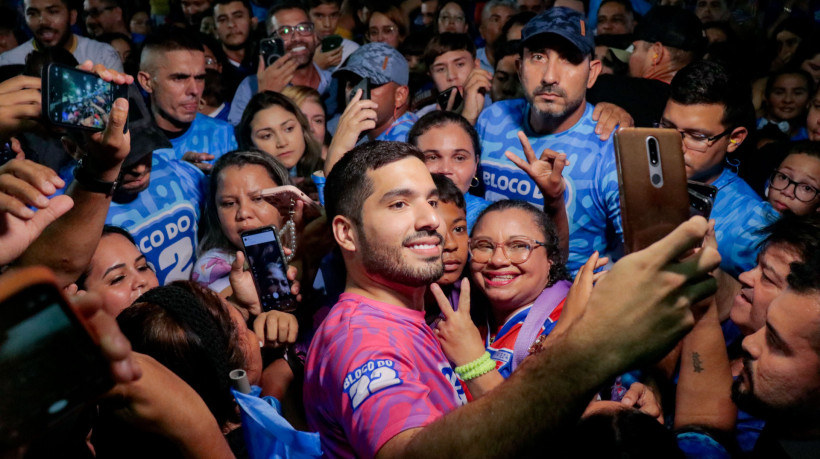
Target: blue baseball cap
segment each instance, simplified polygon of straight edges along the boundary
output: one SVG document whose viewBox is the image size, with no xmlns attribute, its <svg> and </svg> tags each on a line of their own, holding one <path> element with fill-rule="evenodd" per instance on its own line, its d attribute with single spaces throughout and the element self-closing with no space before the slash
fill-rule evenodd
<svg viewBox="0 0 820 459">
<path fill-rule="evenodd" d="M 381 85 L 392 81 L 405 87 L 409 82 L 409 66 L 404 56 L 394 48 L 384 43 L 375 42 L 363 45 L 350 55 L 345 64 L 334 72 L 332 76 L 337 77 L 346 72 L 350 72 L 362 78 L 370 78 L 372 85 Z"/>
<path fill-rule="evenodd" d="M 580 12 L 564 7 L 554 7 L 540 13 L 528 22 L 522 30 L 522 43 L 525 47 L 528 41 L 536 37 L 546 34 L 552 34 L 560 36 L 566 39 L 584 55 L 592 55 L 595 47 L 594 39 L 592 35 L 593 31 L 589 28 L 585 18 Z"/>
</svg>

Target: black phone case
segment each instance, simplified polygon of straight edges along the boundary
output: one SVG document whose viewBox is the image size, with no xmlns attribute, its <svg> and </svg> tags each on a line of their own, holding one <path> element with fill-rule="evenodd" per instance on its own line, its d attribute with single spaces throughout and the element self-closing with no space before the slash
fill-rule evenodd
<svg viewBox="0 0 820 459">
<path fill-rule="evenodd" d="M 63 68 L 71 72 L 83 73 L 97 77 L 97 75 L 91 72 L 87 72 L 73 67 L 55 63 L 50 63 L 42 69 L 42 74 L 41 95 L 42 118 L 53 125 L 70 129 L 82 130 L 96 132 L 104 130 L 104 128 L 86 126 L 68 123 L 54 121 L 50 115 L 50 102 L 53 98 L 51 76 L 51 70 L 56 67 Z M 118 98 L 123 98 L 128 99 L 128 85 L 114 85 L 114 92 L 112 102 Z M 128 128 L 128 122 L 126 121 L 123 132 L 127 132 Z"/>
<path fill-rule="evenodd" d="M 271 37 L 261 40 L 260 45 L 260 53 L 263 57 L 266 67 L 270 66 L 277 60 L 285 54 L 285 48 L 284 43 L 279 37 Z"/>
</svg>

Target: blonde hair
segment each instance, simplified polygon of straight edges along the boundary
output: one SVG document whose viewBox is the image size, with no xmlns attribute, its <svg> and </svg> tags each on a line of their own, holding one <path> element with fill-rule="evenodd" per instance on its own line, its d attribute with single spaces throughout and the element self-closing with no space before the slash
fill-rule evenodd
<svg viewBox="0 0 820 459">
<path fill-rule="evenodd" d="M 321 97 L 319 93 L 316 89 L 306 86 L 294 85 L 285 87 L 280 93 L 289 98 L 297 105 L 301 108 L 301 107 L 305 101 L 313 101 L 324 107 L 321 101 Z"/>
</svg>

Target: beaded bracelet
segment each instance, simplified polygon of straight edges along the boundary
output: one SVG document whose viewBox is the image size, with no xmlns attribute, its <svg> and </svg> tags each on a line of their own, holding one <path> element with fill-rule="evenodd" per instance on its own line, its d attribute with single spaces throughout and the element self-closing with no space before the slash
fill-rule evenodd
<svg viewBox="0 0 820 459">
<path fill-rule="evenodd" d="M 490 353 L 485 351 L 485 353 L 477 359 L 464 365 L 456 367 L 454 370 L 462 381 L 468 381 L 491 371 L 497 366 L 491 358 Z"/>
<path fill-rule="evenodd" d="M 496 369 L 496 362 L 491 359 L 488 359 L 474 369 L 459 375 L 460 378 L 465 382 L 476 378 L 492 371 Z"/>
</svg>

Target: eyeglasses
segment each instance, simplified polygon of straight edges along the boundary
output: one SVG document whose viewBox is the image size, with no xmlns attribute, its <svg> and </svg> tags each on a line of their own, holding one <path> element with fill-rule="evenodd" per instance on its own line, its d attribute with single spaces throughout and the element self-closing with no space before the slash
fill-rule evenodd
<svg viewBox="0 0 820 459">
<path fill-rule="evenodd" d="M 380 28 L 376 27 L 370 28 L 367 32 L 367 38 L 371 40 L 375 39 L 381 36 L 391 36 L 397 33 L 399 27 L 392 25 L 387 25 Z"/>
<path fill-rule="evenodd" d="M 695 131 L 677 129 L 674 125 L 671 125 L 665 121 L 662 121 L 658 123 L 654 123 L 655 127 L 677 130 L 681 136 L 683 144 L 687 149 L 700 152 L 704 152 L 714 144 L 714 142 L 732 132 L 733 128 L 729 128 L 722 132 L 714 136 L 710 137 L 702 133 Z"/>
<path fill-rule="evenodd" d="M 496 243 L 486 239 L 471 240 L 470 245 L 470 251 L 473 261 L 480 263 L 487 263 L 492 257 L 498 247 L 501 247 L 506 258 L 513 264 L 521 264 L 527 262 L 533 250 L 546 244 L 533 239 L 521 237 L 501 243 Z"/>
<path fill-rule="evenodd" d="M 459 16 L 441 15 L 438 20 L 440 24 L 446 24 L 450 23 L 458 25 L 464 24 L 467 19 L 463 16 Z"/>
<path fill-rule="evenodd" d="M 283 39 L 289 38 L 295 34 L 306 36 L 312 34 L 314 30 L 314 24 L 311 22 L 305 22 L 292 26 L 284 26 L 280 27 L 275 31 L 278 36 Z"/>
<path fill-rule="evenodd" d="M 112 10 L 116 8 L 116 7 L 109 6 L 101 9 L 93 9 L 87 10 L 84 12 L 86 16 L 92 18 L 96 18 L 103 14 L 104 12 Z"/>
<path fill-rule="evenodd" d="M 775 170 L 770 177 L 770 187 L 778 191 L 782 191 L 793 185 L 795 186 L 794 194 L 797 199 L 803 202 L 809 202 L 815 199 L 820 192 L 818 189 L 808 184 L 796 182 L 790 177 L 779 170 Z"/>
</svg>

